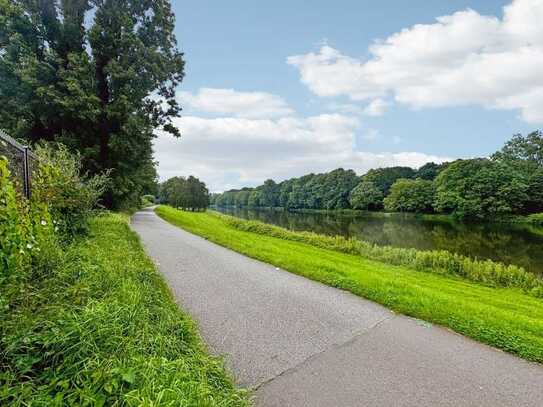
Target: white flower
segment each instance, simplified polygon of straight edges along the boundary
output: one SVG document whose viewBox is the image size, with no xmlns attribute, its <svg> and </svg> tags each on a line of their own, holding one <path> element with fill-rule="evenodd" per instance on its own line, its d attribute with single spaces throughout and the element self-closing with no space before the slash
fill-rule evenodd
<svg viewBox="0 0 543 407">
<path fill-rule="evenodd" d="M 40 220 L 42 221 L 40 222 L 42 226 L 46 226 L 47 224 L 48 223 L 44 220 Z"/>
<path fill-rule="evenodd" d="M 54 228 L 55 232 L 59 230 L 58 226 L 54 226 L 56 227 Z"/>
<path fill-rule="evenodd" d="M 28 249 L 32 249 L 33 245 L 31 243 L 27 243 L 26 248 Z"/>
</svg>

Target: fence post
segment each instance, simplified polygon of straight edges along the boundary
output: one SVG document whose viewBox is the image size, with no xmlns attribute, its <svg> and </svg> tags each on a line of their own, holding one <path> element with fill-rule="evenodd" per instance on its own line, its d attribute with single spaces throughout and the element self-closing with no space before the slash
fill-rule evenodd
<svg viewBox="0 0 543 407">
<path fill-rule="evenodd" d="M 24 187 L 24 194 L 27 199 L 30 199 L 31 195 L 30 177 L 29 154 L 29 147 L 24 145 L 23 150 L 23 165 Z"/>
</svg>

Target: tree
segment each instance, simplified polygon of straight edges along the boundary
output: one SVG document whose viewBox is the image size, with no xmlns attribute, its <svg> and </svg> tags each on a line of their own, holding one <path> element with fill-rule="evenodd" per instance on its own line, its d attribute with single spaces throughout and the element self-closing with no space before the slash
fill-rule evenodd
<svg viewBox="0 0 543 407">
<path fill-rule="evenodd" d="M 105 203 L 111 207 L 129 206 L 139 201 L 140 194 L 149 190 L 149 183 L 153 176 L 152 142 L 156 128 L 178 137 L 179 133 L 170 120 L 179 115 L 180 109 L 175 99 L 175 89 L 183 78 L 184 66 L 183 55 L 177 50 L 174 29 L 174 20 L 169 0 L 74 0 L 70 1 L 50 0 L 31 1 L 23 0 L 0 0 L 0 105 L 0 123 L 13 135 L 34 142 L 41 140 L 62 142 L 72 150 L 81 152 L 83 167 L 93 175 L 111 169 L 112 185 L 105 195 Z"/>
<path fill-rule="evenodd" d="M 210 205 L 210 198 L 208 190 L 205 184 L 198 179 L 190 175 L 187 179 L 180 177 L 174 177 L 169 179 L 160 185 L 159 198 L 160 202 L 165 203 L 177 208 L 192 210 L 204 210 Z"/>
<path fill-rule="evenodd" d="M 409 167 L 393 167 L 373 169 L 369 170 L 362 178 L 363 181 L 367 181 L 371 182 L 380 189 L 384 196 L 388 195 L 390 188 L 395 181 L 400 178 L 407 179 L 413 179 L 416 175 L 416 171 Z"/>
<path fill-rule="evenodd" d="M 505 144 L 503 148 L 492 156 L 493 160 L 513 167 L 520 172 L 526 177 L 528 185 L 528 195 L 524 205 L 524 212 L 530 213 L 543 212 L 543 135 L 541 131 L 535 131 L 524 137 L 519 134 L 515 135 Z"/>
<path fill-rule="evenodd" d="M 540 131 L 535 131 L 525 136 L 518 134 L 514 135 L 511 140 L 507 141 L 502 149 L 494 154 L 492 157 L 493 160 L 505 162 L 515 165 L 521 165 L 533 170 L 543 168 L 543 133 Z"/>
<path fill-rule="evenodd" d="M 380 188 L 379 188 L 371 181 L 364 180 L 356 186 L 352 191 L 350 195 L 349 201 L 352 208 L 354 209 L 373 210 L 377 210 L 382 208 L 384 195 Z"/>
<path fill-rule="evenodd" d="M 257 189 L 254 189 L 250 194 L 248 200 L 248 206 L 252 208 L 260 207 L 261 205 L 260 201 L 261 199 L 261 191 Z"/>
<path fill-rule="evenodd" d="M 279 190 L 274 180 L 268 179 L 264 183 L 260 188 L 260 193 L 259 206 L 266 207 L 274 207 L 278 206 L 279 198 Z"/>
<path fill-rule="evenodd" d="M 436 197 L 434 206 L 439 211 L 453 214 L 459 217 L 486 218 L 493 216 L 515 213 L 521 210 L 528 197 L 527 193 L 528 185 L 524 176 L 513 167 L 503 163 L 480 158 L 468 160 L 458 160 L 450 164 L 436 179 Z"/>
<path fill-rule="evenodd" d="M 416 172 L 415 177 L 426 180 L 434 180 L 441 171 L 447 167 L 448 163 L 437 164 L 433 162 L 428 162 L 419 168 Z"/>
<path fill-rule="evenodd" d="M 414 180 L 408 179 L 398 179 L 391 187 L 389 195 L 384 198 L 384 206 L 387 211 L 404 212 L 415 212 L 419 213 L 430 212 L 433 210 L 432 205 L 434 197 L 434 187 L 432 182 L 427 180 L 421 179 Z"/>
</svg>

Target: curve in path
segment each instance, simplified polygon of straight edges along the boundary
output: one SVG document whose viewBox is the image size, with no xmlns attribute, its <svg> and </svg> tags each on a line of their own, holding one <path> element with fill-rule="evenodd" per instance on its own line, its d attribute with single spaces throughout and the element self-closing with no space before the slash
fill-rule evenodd
<svg viewBox="0 0 543 407">
<path fill-rule="evenodd" d="M 212 243 L 169 224 L 149 209 L 136 213 L 132 219 L 132 228 L 139 234 L 147 252 L 164 275 L 178 303 L 197 320 L 202 335 L 212 353 L 225 356 L 227 365 L 240 385 L 255 389 L 257 406 L 429 406 L 506 406 L 543 407 L 543 367 L 473 341 L 448 330 L 396 314 L 381 306 L 341 290 L 326 286 L 252 259 Z"/>
</svg>

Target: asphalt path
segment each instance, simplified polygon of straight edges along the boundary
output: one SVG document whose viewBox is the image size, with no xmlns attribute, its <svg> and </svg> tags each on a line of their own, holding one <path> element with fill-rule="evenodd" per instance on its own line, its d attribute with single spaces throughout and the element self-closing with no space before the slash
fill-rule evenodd
<svg viewBox="0 0 543 407">
<path fill-rule="evenodd" d="M 254 389 L 256 406 L 325 406 L 329 407 L 356 406 L 418 406 L 543 407 L 543 367 L 471 340 L 446 329 L 393 313 L 384 307 L 341 290 L 323 285 L 231 251 L 169 224 L 148 209 L 136 213 L 132 219 L 131 226 L 140 236 L 146 250 L 166 279 L 178 303 L 198 322 L 202 336 L 213 354 L 224 356 L 228 367 L 240 386 Z"/>
</svg>

